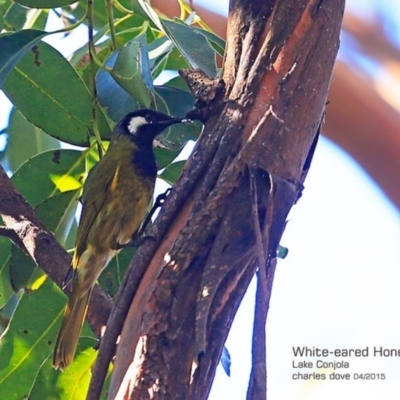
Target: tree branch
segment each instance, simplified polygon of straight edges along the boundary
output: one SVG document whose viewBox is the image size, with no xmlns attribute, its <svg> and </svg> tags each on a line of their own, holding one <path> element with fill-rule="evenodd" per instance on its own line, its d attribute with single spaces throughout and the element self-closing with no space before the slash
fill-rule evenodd
<svg viewBox="0 0 400 400">
<path fill-rule="evenodd" d="M 245 165 L 255 167 L 260 173 L 258 188 L 268 187 L 263 180 L 262 173 L 273 176 L 276 183 L 269 215 L 265 195 L 260 195 L 260 217 L 267 215 L 263 225 L 263 237 L 269 237 L 268 255 L 273 261 L 285 224 L 286 216 L 302 188 L 303 170 L 323 115 L 330 76 L 338 46 L 338 37 L 343 6 L 319 1 L 303 1 L 301 8 L 297 2 L 279 1 L 264 3 L 237 1 L 231 7 L 228 32 L 235 36 L 228 39 L 223 76 L 226 88 L 222 105 L 217 97 L 216 113 L 211 113 L 203 134 L 176 188 L 181 188 L 182 182 L 194 175 L 197 191 L 179 192 L 181 208 L 170 209 L 172 221 L 147 267 L 135 294 L 121 334 L 110 391 L 110 399 L 117 394 L 133 398 L 157 396 L 168 398 L 205 398 L 210 388 L 212 377 L 235 311 L 244 289 L 239 284 L 247 285 L 255 271 L 256 240 L 248 227 L 247 209 L 251 212 L 249 180 Z M 246 232 L 250 233 L 241 252 L 234 244 Z M 206 166 L 199 162 L 200 148 L 210 155 Z M 199 169 L 208 173 L 203 176 L 196 175 Z"/>
<path fill-rule="evenodd" d="M 0 233 L 4 233 L 8 231 L 14 243 L 32 258 L 60 288 L 71 263 L 71 258 L 69 255 L 56 240 L 51 232 L 47 231 L 43 225 L 39 220 L 31 206 L 26 202 L 16 189 L 2 167 L 0 165 L 0 213 L 5 225 Z M 96 286 L 92 296 L 88 311 L 88 322 L 95 333 L 100 336 L 101 329 L 106 323 L 112 306 L 112 302 L 100 287 Z M 66 287 L 65 294 L 70 295 L 70 288 Z"/>
<path fill-rule="evenodd" d="M 333 73 L 326 124 L 322 133 L 336 143 L 353 157 L 377 183 L 395 205 L 400 209 L 400 186 L 397 178 L 400 167 L 400 159 L 398 155 L 400 151 L 399 129 L 400 123 L 400 104 L 397 98 L 391 96 L 390 101 L 382 96 L 381 92 L 384 82 L 377 82 L 376 77 L 362 76 L 359 69 L 347 63 L 339 61 Z M 376 20 L 364 20 L 346 11 L 343 23 L 343 29 L 354 37 L 366 56 L 380 61 L 386 72 L 386 76 L 398 82 L 400 77 L 396 66 L 400 57 L 400 51 L 385 34 L 381 24 Z M 195 1 L 193 7 L 207 24 L 221 37 L 226 37 L 226 31 L 227 21 L 226 17 L 202 7 L 200 1 Z M 179 4 L 173 0 L 153 0 L 152 4 L 169 16 L 179 15 Z M 390 92 L 390 83 L 386 83 L 386 92 Z"/>
<path fill-rule="evenodd" d="M 29 254 L 26 249 L 22 241 L 15 230 L 7 227 L 1 226 L 0 227 L 0 236 L 3 236 L 8 238 L 18 247 L 27 255 L 29 256 Z"/>
</svg>

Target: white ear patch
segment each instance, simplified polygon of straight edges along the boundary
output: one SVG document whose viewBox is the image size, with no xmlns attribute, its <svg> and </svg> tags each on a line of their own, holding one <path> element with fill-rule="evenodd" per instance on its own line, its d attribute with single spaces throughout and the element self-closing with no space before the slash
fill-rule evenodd
<svg viewBox="0 0 400 400">
<path fill-rule="evenodd" d="M 147 120 L 144 117 L 138 116 L 131 118 L 128 125 L 128 129 L 131 134 L 132 134 L 136 133 L 139 127 L 144 125 L 148 124 Z"/>
</svg>

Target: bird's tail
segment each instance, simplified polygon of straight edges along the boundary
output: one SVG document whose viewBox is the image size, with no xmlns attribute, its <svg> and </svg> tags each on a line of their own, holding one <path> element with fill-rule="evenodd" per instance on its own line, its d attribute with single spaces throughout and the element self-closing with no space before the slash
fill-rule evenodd
<svg viewBox="0 0 400 400">
<path fill-rule="evenodd" d="M 72 362 L 74 357 L 80 334 L 87 310 L 92 288 L 87 289 L 87 285 L 84 285 L 80 278 L 78 273 L 75 270 L 72 294 L 66 306 L 60 330 L 57 339 L 53 356 L 53 367 L 63 370 Z"/>
</svg>

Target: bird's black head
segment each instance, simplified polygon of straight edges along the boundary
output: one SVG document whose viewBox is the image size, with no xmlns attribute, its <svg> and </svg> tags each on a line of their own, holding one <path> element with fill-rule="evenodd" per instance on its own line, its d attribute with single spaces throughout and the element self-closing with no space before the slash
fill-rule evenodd
<svg viewBox="0 0 400 400">
<path fill-rule="evenodd" d="M 154 110 L 148 109 L 141 109 L 128 114 L 116 125 L 114 132 L 118 134 L 126 135 L 136 142 L 145 143 L 152 143 L 156 136 L 160 134 L 164 129 L 172 125 L 186 121 L 180 118 L 176 118 Z"/>
</svg>

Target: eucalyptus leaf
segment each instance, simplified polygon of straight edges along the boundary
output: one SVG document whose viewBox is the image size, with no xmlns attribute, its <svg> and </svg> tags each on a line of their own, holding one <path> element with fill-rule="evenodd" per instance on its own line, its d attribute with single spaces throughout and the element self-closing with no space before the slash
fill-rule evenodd
<svg viewBox="0 0 400 400">
<path fill-rule="evenodd" d="M 221 56 L 225 55 L 224 54 L 225 48 L 225 41 L 214 33 L 200 28 L 195 27 L 191 27 L 206 37 L 209 41 L 213 47 L 216 52 Z"/>
<path fill-rule="evenodd" d="M 6 152 L 9 165 L 12 171 L 16 171 L 21 164 L 31 157 L 37 154 L 50 149 L 56 149 L 60 147 L 60 142 L 45 133 L 37 127 L 26 120 L 18 110 L 14 108 L 10 115 L 8 127 L 5 130 L 8 136 L 7 143 Z"/>
<path fill-rule="evenodd" d="M 186 161 L 178 161 L 171 164 L 165 168 L 165 169 L 159 177 L 168 183 L 168 184 L 173 185 L 177 180 L 180 176 L 181 174 Z"/>
<path fill-rule="evenodd" d="M 9 272 L 9 267 L 11 258 L 10 254 L 12 245 L 9 239 L 0 235 L 0 308 L 7 302 L 14 292 L 11 284 Z"/>
<path fill-rule="evenodd" d="M 10 322 L 18 305 L 20 296 L 16 293 L 13 293 L 3 307 L 0 308 L 0 341 L 2 337 L 3 337 Z"/>
<path fill-rule="evenodd" d="M 92 347 L 97 343 L 92 338 L 84 338 L 80 339 L 76 356 L 73 362 L 64 372 L 56 371 L 52 368 L 50 360 L 44 363 L 40 370 L 29 395 L 29 400 L 57 399 L 58 400 L 84 400 L 86 397 L 91 376 L 91 370 L 97 356 L 97 351 Z"/>
<path fill-rule="evenodd" d="M 4 0 L 0 1 L 0 31 L 2 31 L 5 27 L 4 15 L 5 15 L 8 9 L 12 4 L 11 0 Z"/>
<path fill-rule="evenodd" d="M 26 22 L 27 20 L 27 9 L 18 4 L 13 3 L 8 9 L 4 15 L 4 21 L 6 26 L 8 30 L 13 31 L 21 30 Z"/>
<path fill-rule="evenodd" d="M 129 42 L 119 51 L 112 70 L 111 75 L 122 88 L 137 100 L 141 107 L 148 108 L 152 101 L 153 82 L 151 74 L 146 46 L 143 35 L 141 37 Z"/>
<path fill-rule="evenodd" d="M 215 77 L 217 74 L 217 70 L 214 50 L 205 36 L 199 31 L 181 22 L 163 20 L 162 23 L 166 33 L 171 40 L 189 62 L 193 68 L 198 68 L 202 70 L 211 78 Z"/>
<path fill-rule="evenodd" d="M 12 34 L 6 33 L 0 35 L 0 46 L 1 50 L 0 55 L 0 89 L 2 88 L 7 77 L 14 67 L 27 52 L 42 38 L 48 34 L 43 31 L 30 29 L 26 29 Z"/>
<path fill-rule="evenodd" d="M 20 399 L 27 398 L 38 371 L 43 363 L 51 354 L 55 335 L 58 328 L 58 320 L 56 316 L 61 317 L 66 298 L 50 279 L 38 290 L 29 294 L 25 294 L 20 301 L 10 324 L 9 329 L 2 340 L 2 345 L 0 349 L 0 399 Z"/>
<path fill-rule="evenodd" d="M 35 272 L 39 272 L 40 271 L 35 271 L 37 267 L 36 263 L 28 256 L 17 247 L 13 245 L 12 247 L 10 265 L 9 274 L 12 286 L 14 291 L 17 292 L 18 290 L 27 288 L 31 279 Z"/>
<path fill-rule="evenodd" d="M 165 66 L 165 69 L 168 70 L 176 71 L 180 69 L 187 69 L 191 68 L 191 65 L 182 53 L 176 47 L 172 47 L 174 48 L 169 52 Z"/>
<path fill-rule="evenodd" d="M 85 158 L 86 152 L 82 152 L 77 150 L 61 149 L 60 150 L 48 151 L 40 154 L 30 159 L 21 166 L 12 177 L 13 182 L 23 197 L 34 207 L 48 198 L 53 196 L 59 193 L 81 188 L 84 175 L 86 171 L 85 166 Z"/>
<path fill-rule="evenodd" d="M 154 60 L 164 55 L 169 53 L 172 50 L 173 46 L 172 42 L 168 38 L 167 36 L 162 36 L 149 44 L 147 48 L 150 60 Z"/>
<path fill-rule="evenodd" d="M 170 150 L 166 148 L 162 147 L 154 147 L 154 152 L 156 156 L 157 161 L 157 165 L 159 170 L 164 168 L 172 162 L 179 154 L 180 153 L 180 149 L 176 150 Z"/>
<path fill-rule="evenodd" d="M 93 135 L 93 117 L 91 96 L 85 84 L 68 61 L 56 50 L 46 43 L 40 42 L 31 49 L 20 61 L 9 75 L 4 85 L 3 90 L 13 103 L 28 120 L 48 134 L 67 143 L 83 146 L 89 145 L 89 135 Z M 97 112 L 99 120 L 99 128 L 101 137 L 106 140 L 110 135 L 110 129 L 105 116 L 98 107 Z"/>
<path fill-rule="evenodd" d="M 157 109 L 170 115 L 173 115 L 179 117 L 184 117 L 189 110 L 193 107 L 194 99 L 191 94 L 183 90 L 171 87 L 156 87 L 156 103 Z M 179 150 L 190 140 L 196 140 L 201 132 L 202 126 L 199 122 L 191 122 L 193 123 L 177 124 L 164 131 L 160 138 L 163 145 L 170 150 Z"/>
<path fill-rule="evenodd" d="M 183 90 L 175 87 L 161 86 L 156 86 L 155 88 L 156 92 L 161 99 L 162 97 L 162 104 L 160 101 L 160 110 L 168 113 L 168 114 L 180 117 L 184 117 L 187 113 L 190 110 L 194 107 L 195 99 L 191 93 L 186 90 Z"/>
<path fill-rule="evenodd" d="M 163 31 L 163 27 L 160 19 L 158 15 L 152 7 L 144 0 L 132 0 L 132 7 L 134 11 L 140 14 L 144 17 L 147 17 L 160 31 Z"/>
<path fill-rule="evenodd" d="M 123 277 L 136 250 L 134 247 L 124 249 L 115 257 L 111 261 L 107 267 L 102 273 L 99 278 L 100 285 L 111 297 L 115 296 L 122 281 Z"/>
<path fill-rule="evenodd" d="M 100 69 L 96 76 L 96 83 L 99 101 L 102 107 L 106 110 L 109 117 L 115 122 L 119 121 L 126 114 L 139 108 L 139 104 L 134 97 L 133 97 L 118 84 L 109 73 L 102 69 Z M 106 64 L 109 68 L 113 67 L 117 54 L 114 53 L 107 61 Z"/>
</svg>

